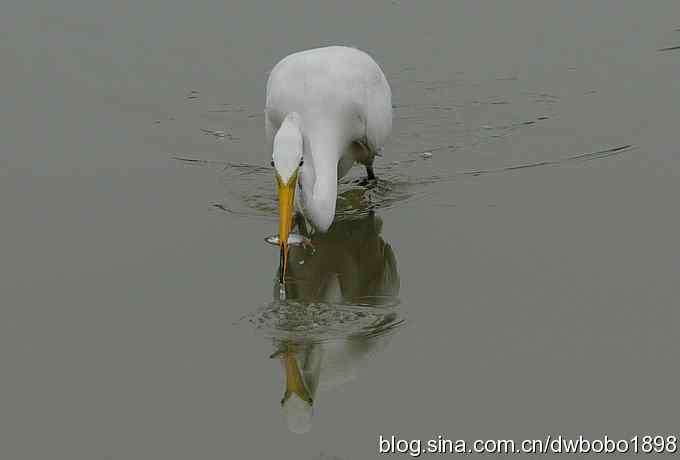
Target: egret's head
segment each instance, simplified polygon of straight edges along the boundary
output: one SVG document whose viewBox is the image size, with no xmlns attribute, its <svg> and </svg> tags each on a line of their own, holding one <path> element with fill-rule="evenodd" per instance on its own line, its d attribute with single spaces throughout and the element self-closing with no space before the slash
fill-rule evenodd
<svg viewBox="0 0 680 460">
<path fill-rule="evenodd" d="M 298 114 L 288 114 L 274 138 L 273 146 L 272 165 L 274 167 L 279 201 L 279 235 L 281 251 L 281 270 L 280 281 L 283 282 L 287 266 L 288 250 L 288 238 L 292 225 L 294 206 L 294 196 L 300 167 L 303 163 L 303 141 L 300 129 L 299 118 Z"/>
</svg>

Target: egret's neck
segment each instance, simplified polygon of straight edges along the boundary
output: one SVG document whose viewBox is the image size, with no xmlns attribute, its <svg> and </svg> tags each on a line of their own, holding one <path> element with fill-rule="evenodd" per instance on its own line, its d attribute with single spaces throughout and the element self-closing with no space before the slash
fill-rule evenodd
<svg viewBox="0 0 680 460">
<path fill-rule="evenodd" d="M 344 148 L 342 141 L 342 133 L 337 133 L 337 124 L 317 122 L 309 127 L 305 126 L 306 141 L 305 150 L 311 160 L 311 164 L 307 165 L 307 157 L 303 169 L 303 175 L 313 176 L 312 181 L 307 180 L 305 195 L 305 207 L 314 226 L 319 230 L 323 232 L 327 231 L 334 219 L 336 206 L 338 185 L 338 173 L 337 168 L 339 159 Z"/>
</svg>

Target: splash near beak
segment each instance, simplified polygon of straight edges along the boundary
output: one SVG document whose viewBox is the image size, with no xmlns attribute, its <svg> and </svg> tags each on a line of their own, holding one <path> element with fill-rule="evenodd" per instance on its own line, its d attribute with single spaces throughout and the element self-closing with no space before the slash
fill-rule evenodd
<svg viewBox="0 0 680 460">
<path fill-rule="evenodd" d="M 280 282 L 283 284 L 287 268 L 288 256 L 288 238 L 292 227 L 294 200 L 295 190 L 297 179 L 297 170 L 285 184 L 277 173 L 276 178 L 279 200 L 279 234 L 280 256 Z"/>
</svg>

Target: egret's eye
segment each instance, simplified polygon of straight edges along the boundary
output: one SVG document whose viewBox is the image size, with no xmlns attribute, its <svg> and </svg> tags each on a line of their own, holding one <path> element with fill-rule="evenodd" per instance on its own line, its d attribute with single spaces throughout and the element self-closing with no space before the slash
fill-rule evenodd
<svg viewBox="0 0 680 460">
<path fill-rule="evenodd" d="M 273 168 L 275 165 L 274 161 L 272 160 L 270 163 L 270 164 Z"/>
</svg>

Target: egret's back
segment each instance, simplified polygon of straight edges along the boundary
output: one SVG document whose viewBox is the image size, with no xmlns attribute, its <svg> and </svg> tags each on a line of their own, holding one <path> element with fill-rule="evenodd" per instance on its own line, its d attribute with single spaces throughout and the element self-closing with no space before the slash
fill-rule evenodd
<svg viewBox="0 0 680 460">
<path fill-rule="evenodd" d="M 354 139 L 366 141 L 369 147 L 374 151 L 378 151 L 384 143 L 391 129 L 392 119 L 391 90 L 383 72 L 375 61 L 367 54 L 354 48 L 333 46 L 304 51 L 292 54 L 280 61 L 271 71 L 267 85 L 266 104 L 267 141 L 271 142 L 274 135 L 287 113 L 298 112 L 306 123 L 325 117 L 341 120 Z"/>
</svg>

